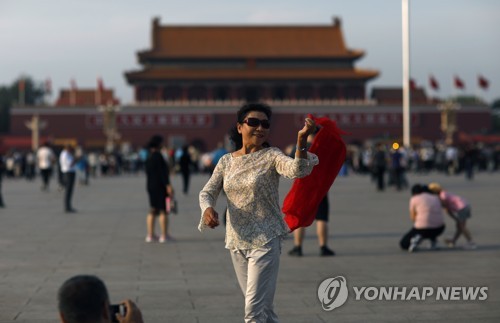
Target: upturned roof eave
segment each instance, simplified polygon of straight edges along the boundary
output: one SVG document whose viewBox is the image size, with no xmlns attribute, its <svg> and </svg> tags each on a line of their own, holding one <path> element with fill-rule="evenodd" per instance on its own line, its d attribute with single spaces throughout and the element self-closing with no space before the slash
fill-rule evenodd
<svg viewBox="0 0 500 323">
<path fill-rule="evenodd" d="M 172 55 L 168 53 L 151 50 L 143 51 L 137 53 L 138 58 L 141 63 L 145 62 L 148 58 L 179 59 L 236 59 L 234 58 L 249 59 L 251 58 L 256 59 L 262 58 L 264 59 L 268 58 L 277 59 L 281 58 L 284 59 L 316 59 L 321 58 L 344 59 L 357 59 L 364 56 L 366 52 L 357 50 L 342 54 L 331 54 L 305 55 L 289 55 L 285 56 L 281 53 L 273 54 L 265 54 L 257 55 L 249 54 L 215 55 L 217 54 L 210 55 L 208 54 L 202 55 L 195 53 L 187 53 Z"/>
<path fill-rule="evenodd" d="M 168 70 L 161 73 L 153 74 L 149 68 L 145 70 L 135 71 L 130 71 L 124 73 L 128 83 L 132 83 L 144 81 L 159 81 L 163 80 L 167 81 L 180 80 L 191 80 L 195 79 L 204 81 L 211 80 L 232 80 L 236 79 L 243 80 L 275 80 L 298 79 L 306 80 L 319 79 L 354 79 L 368 81 L 379 76 L 380 72 L 373 70 L 354 70 L 338 76 L 326 75 L 300 75 L 300 69 L 295 76 L 293 72 L 283 75 L 276 74 L 262 75 L 252 75 L 251 69 L 245 76 L 244 72 L 237 75 L 224 75 L 218 74 L 216 70 L 212 73 L 202 73 L 193 76 L 192 70 L 184 75 L 177 73 L 174 75 L 168 75 Z"/>
</svg>

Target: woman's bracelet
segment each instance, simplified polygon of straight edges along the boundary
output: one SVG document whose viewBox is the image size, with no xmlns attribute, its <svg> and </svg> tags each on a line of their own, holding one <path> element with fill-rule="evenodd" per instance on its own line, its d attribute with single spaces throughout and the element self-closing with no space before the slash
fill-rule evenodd
<svg viewBox="0 0 500 323">
<path fill-rule="evenodd" d="M 301 151 L 299 152 L 303 152 L 307 150 L 307 147 L 303 147 L 301 148 L 297 146 L 296 145 L 296 150 Z"/>
</svg>

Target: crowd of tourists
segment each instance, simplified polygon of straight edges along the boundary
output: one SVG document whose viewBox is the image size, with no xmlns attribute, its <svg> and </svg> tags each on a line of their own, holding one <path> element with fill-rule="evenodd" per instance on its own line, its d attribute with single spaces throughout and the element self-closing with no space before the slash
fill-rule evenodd
<svg viewBox="0 0 500 323">
<path fill-rule="evenodd" d="M 468 178 L 473 178 L 475 172 L 498 172 L 500 168 L 500 144 L 488 144 L 447 145 L 440 143 L 423 142 L 408 149 L 392 142 L 385 142 L 374 143 L 370 141 L 360 144 L 352 144 L 348 145 L 346 164 L 346 171 L 362 174 L 369 174 L 375 177 L 382 171 L 388 177 L 392 178 L 395 173 L 400 171 L 418 173 L 438 172 L 450 175 L 462 174 Z M 123 174 L 133 174 L 143 171 L 148 152 L 147 147 L 120 151 L 106 152 L 102 150 L 86 150 L 81 147 L 76 147 L 75 154 L 81 157 L 77 167 L 80 173 L 79 178 L 82 180 L 97 176 L 111 176 Z M 190 171 L 194 173 L 200 172 L 211 173 L 221 156 L 228 152 L 229 148 L 221 142 L 213 150 L 205 152 L 191 145 L 180 146 L 176 148 L 162 147 L 161 152 L 169 164 L 170 170 L 180 172 L 181 168 L 180 160 L 182 155 L 189 154 L 190 160 Z M 4 165 L 4 176 L 8 178 L 25 178 L 31 181 L 42 172 L 37 157 L 37 152 L 13 148 L 3 154 L 0 158 Z M 51 147 L 57 157 L 64 147 Z M 284 148 L 285 153 L 291 152 L 294 146 Z"/>
</svg>

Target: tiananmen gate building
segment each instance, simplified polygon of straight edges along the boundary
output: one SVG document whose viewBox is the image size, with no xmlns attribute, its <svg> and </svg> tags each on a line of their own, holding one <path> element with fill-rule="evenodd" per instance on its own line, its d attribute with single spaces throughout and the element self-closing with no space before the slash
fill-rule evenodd
<svg viewBox="0 0 500 323">
<path fill-rule="evenodd" d="M 138 53 L 138 60 L 143 66 L 143 70 L 125 73 L 127 81 L 135 88 L 135 102 L 213 100 L 218 101 L 236 100 L 255 101 L 281 100 L 365 100 L 366 82 L 378 75 L 378 71 L 356 69 L 353 64 L 364 55 L 364 51 L 348 49 L 345 44 L 339 19 L 335 19 L 334 24 L 329 26 L 159 26 L 159 19 L 154 19 L 152 30 L 152 49 Z"/>
</svg>

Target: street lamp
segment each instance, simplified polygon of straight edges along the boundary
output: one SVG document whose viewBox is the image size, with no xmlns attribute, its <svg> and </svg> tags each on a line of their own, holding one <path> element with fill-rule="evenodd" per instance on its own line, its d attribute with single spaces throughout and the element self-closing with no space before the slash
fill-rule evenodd
<svg viewBox="0 0 500 323">
<path fill-rule="evenodd" d="M 462 107 L 453 100 L 450 100 L 438 105 L 438 110 L 441 111 L 441 129 L 445 135 L 445 142 L 448 146 L 453 144 L 453 135 L 457 130 L 457 124 L 456 115 L 457 111 Z"/>
<path fill-rule="evenodd" d="M 122 110 L 119 105 L 112 103 L 108 103 L 107 105 L 103 105 L 98 107 L 98 111 L 103 114 L 103 131 L 106 137 L 106 152 L 113 152 L 114 148 L 115 141 L 120 139 L 121 137 L 118 131 L 116 118 L 118 111 Z"/>
<path fill-rule="evenodd" d="M 40 131 L 47 127 L 47 122 L 40 119 L 38 114 L 34 114 L 31 119 L 27 121 L 25 121 L 25 126 L 29 129 L 31 130 L 32 136 L 32 151 L 36 151 L 39 147 L 39 141 Z"/>
</svg>

